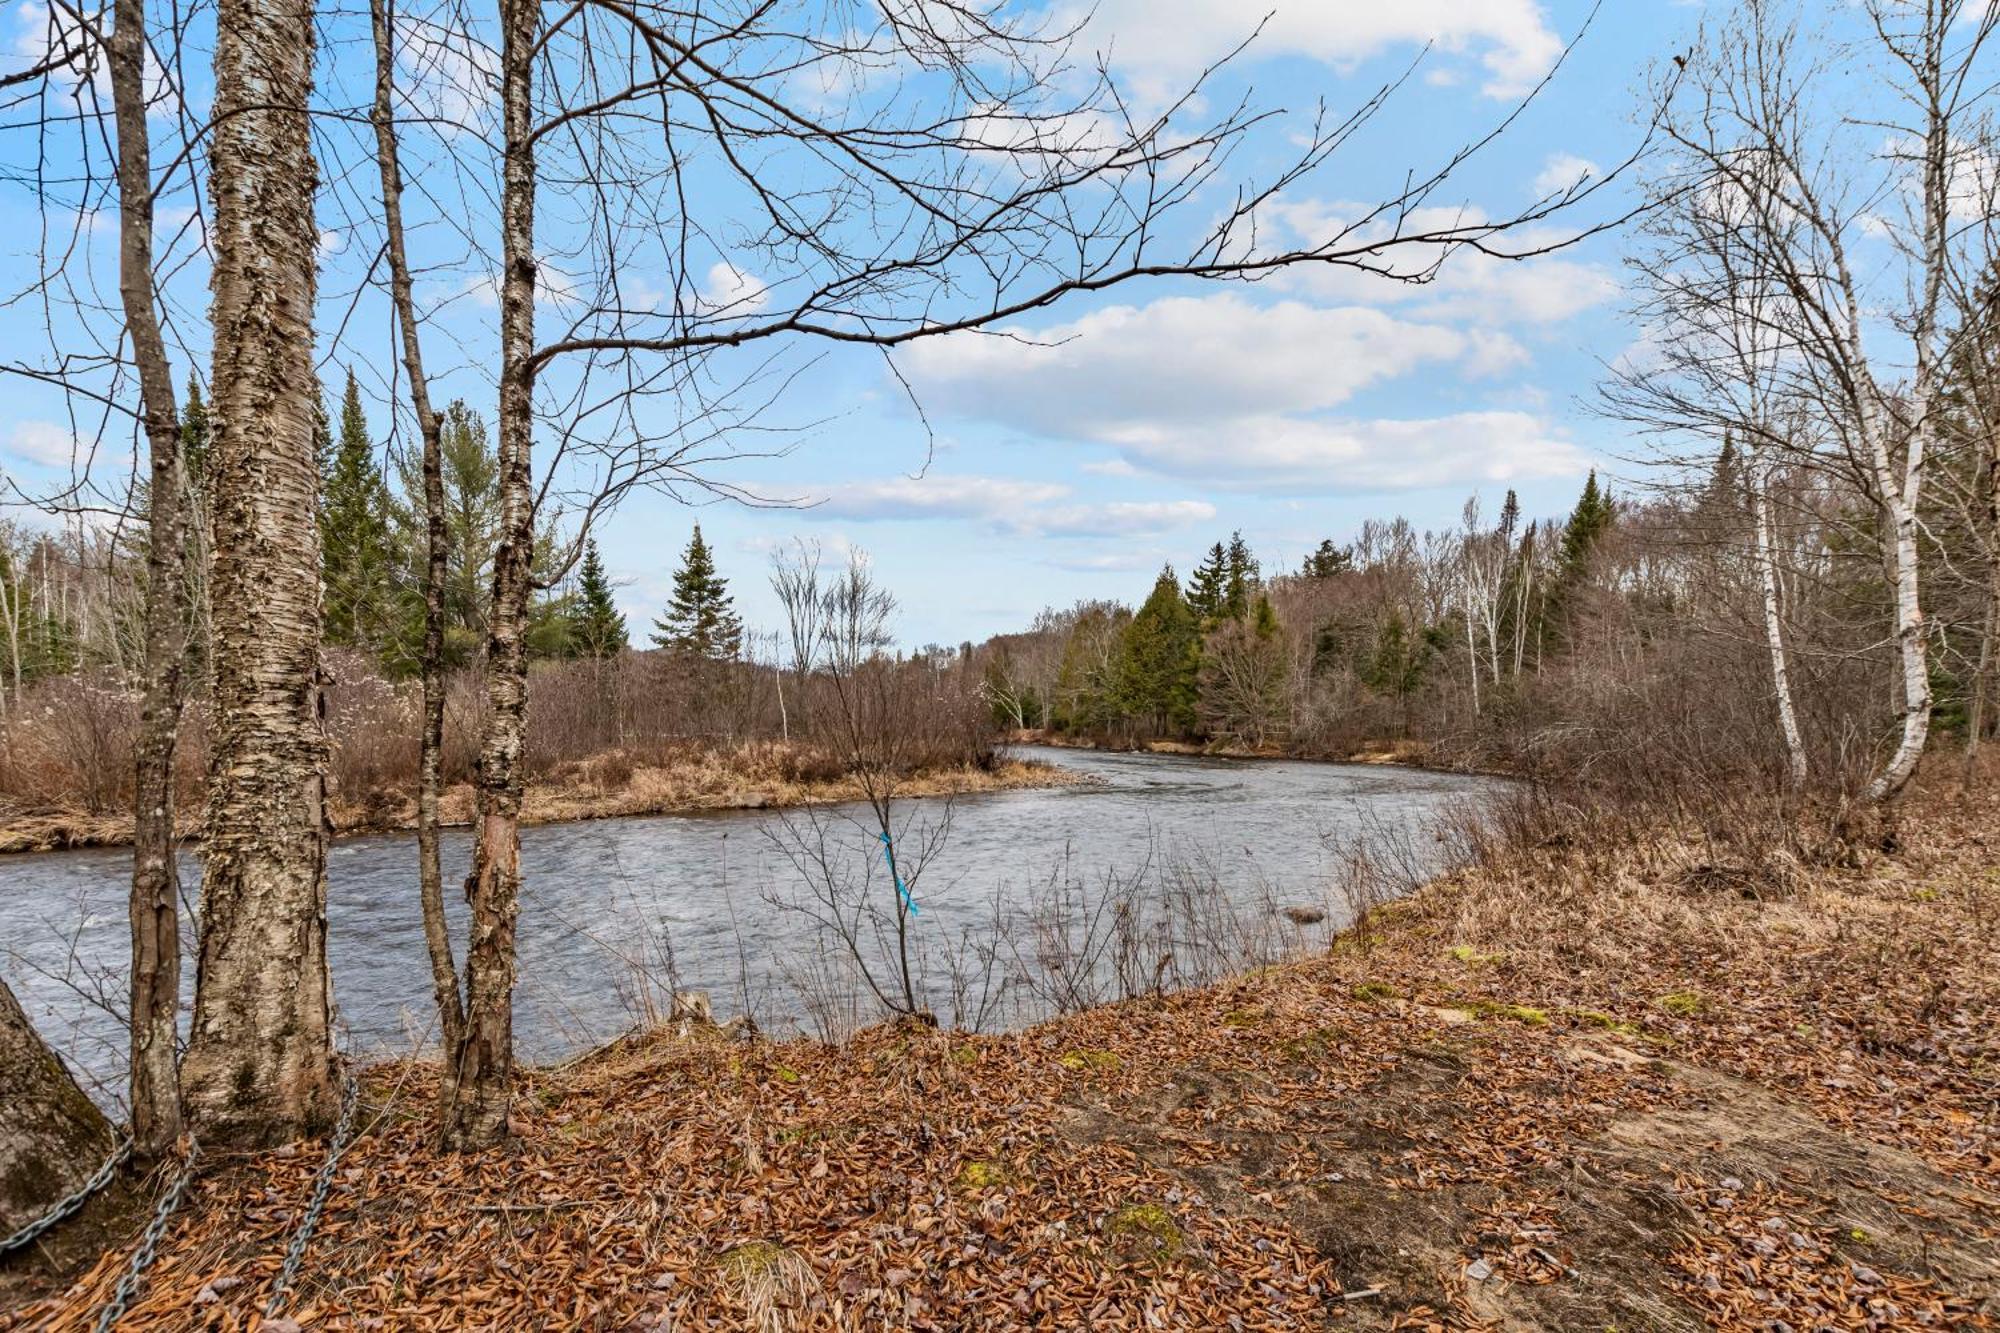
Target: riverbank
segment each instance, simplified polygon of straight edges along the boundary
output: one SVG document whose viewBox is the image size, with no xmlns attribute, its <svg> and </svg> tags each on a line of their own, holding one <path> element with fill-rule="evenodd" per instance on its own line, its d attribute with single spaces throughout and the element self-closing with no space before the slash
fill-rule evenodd
<svg viewBox="0 0 2000 1333">
<path fill-rule="evenodd" d="M 755 742 L 732 746 L 688 745 L 637 753 L 614 751 L 564 766 L 528 785 L 522 819 L 530 825 L 700 811 L 782 808 L 862 799 L 861 783 L 820 754 L 778 742 Z M 31 809 L 0 802 L 0 854 L 131 845 L 132 823 L 129 813 L 106 814 L 66 809 Z M 898 782 L 899 797 L 926 798 L 1084 784 L 1091 779 L 1042 762 L 1001 758 L 986 766 L 968 764 L 919 770 Z M 334 792 L 329 801 L 329 816 L 336 835 L 414 830 L 417 816 L 413 794 L 400 787 L 353 795 Z M 464 782 L 451 785 L 444 794 L 441 813 L 447 826 L 470 825 L 474 808 L 473 788 Z M 183 819 L 180 836 L 189 842 L 200 839 L 199 813 Z"/>
<path fill-rule="evenodd" d="M 1036 728 L 1009 732 L 1007 743 L 1053 748 L 1237 759 L 1278 759 L 1314 762 L 1399 766 L 1446 772 L 1476 772 L 1489 777 L 1512 775 L 1441 762 L 1436 749 L 1416 740 L 1398 739 L 1373 742 L 1352 749 L 1335 752 L 1298 753 L 1273 742 L 1258 747 L 1221 739 L 1202 742 L 1165 738 L 1136 738 L 1120 741 Z"/>
<path fill-rule="evenodd" d="M 2000 970 L 2000 879 L 1989 844 L 2000 800 L 1921 799 L 1903 819 L 1900 850 L 1767 881 L 1726 872 L 1679 843 L 1538 845 L 1504 854 L 1376 912 L 1325 955 L 1205 989 L 1084 1012 L 1005 1037 L 875 1028 L 847 1044 L 734 1042 L 704 1024 L 632 1038 L 565 1069 L 524 1073 L 512 1142 L 481 1157 L 438 1157 L 428 1149 L 431 1069 L 401 1064 L 369 1071 L 363 1133 L 344 1160 L 289 1309 L 302 1326 L 353 1328 L 1209 1328 L 1836 1329 L 1989 1327 L 2000 1310 Z M 204 1179 L 174 1224 L 126 1328 L 253 1327 L 321 1161 L 313 1149 L 235 1162 Z M 82 1329 L 124 1266 L 119 1249 L 58 1298 L 17 1312 L 11 1328 Z"/>
</svg>

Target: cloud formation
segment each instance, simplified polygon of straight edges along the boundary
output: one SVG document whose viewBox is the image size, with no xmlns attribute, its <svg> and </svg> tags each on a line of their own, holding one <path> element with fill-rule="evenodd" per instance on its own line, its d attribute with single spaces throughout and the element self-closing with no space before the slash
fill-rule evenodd
<svg viewBox="0 0 2000 1333">
<path fill-rule="evenodd" d="M 1215 506 L 1202 500 L 1141 500 L 1098 503 L 1075 501 L 1071 488 L 1063 484 L 973 475 L 929 474 L 921 477 L 903 476 L 815 488 L 822 501 L 806 513 L 815 517 L 862 522 L 900 520 L 945 519 L 978 522 L 1004 535 L 1038 537 L 1129 537 L 1167 532 L 1214 518 Z"/>
</svg>

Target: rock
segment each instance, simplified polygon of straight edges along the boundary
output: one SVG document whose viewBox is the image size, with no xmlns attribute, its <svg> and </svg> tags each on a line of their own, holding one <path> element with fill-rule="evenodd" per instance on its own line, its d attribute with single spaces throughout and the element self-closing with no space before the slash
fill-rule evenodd
<svg viewBox="0 0 2000 1333">
<path fill-rule="evenodd" d="M 721 1034 L 726 1040 L 743 1043 L 754 1041 L 760 1032 L 753 1018 L 747 1015 L 739 1015 L 734 1017 L 721 1027 Z"/>
<path fill-rule="evenodd" d="M 1734 1176 L 1725 1177 L 1719 1182 L 1719 1186 L 1722 1191 L 1732 1194 L 1740 1194 L 1744 1188 L 1743 1182 Z"/>
<path fill-rule="evenodd" d="M 1878 1286 L 1882 1284 L 1882 1279 L 1879 1273 L 1865 1265 L 1853 1264 L 1850 1269 L 1857 1283 L 1868 1286 Z"/>
<path fill-rule="evenodd" d="M 1493 1269 L 1489 1262 L 1481 1258 L 1475 1260 L 1467 1267 L 1465 1275 L 1468 1280 L 1475 1282 L 1485 1282 L 1493 1276 Z"/>
<path fill-rule="evenodd" d="M 1320 923 L 1326 919 L 1326 912 L 1313 906 L 1295 905 L 1284 908 L 1282 914 L 1295 925 L 1304 927 Z"/>
</svg>

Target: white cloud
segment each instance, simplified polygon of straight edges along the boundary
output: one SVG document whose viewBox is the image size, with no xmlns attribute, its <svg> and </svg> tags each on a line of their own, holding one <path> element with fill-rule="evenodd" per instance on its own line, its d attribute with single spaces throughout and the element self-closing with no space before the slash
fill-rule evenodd
<svg viewBox="0 0 2000 1333">
<path fill-rule="evenodd" d="M 763 281 L 738 269 L 727 261 L 719 261 L 709 269 L 703 291 L 704 300 L 720 314 L 745 316 L 757 313 L 768 304 L 768 287 Z"/>
<path fill-rule="evenodd" d="M 1571 475 L 1588 465 L 1582 450 L 1549 429 L 1540 416 L 1522 411 L 1475 411 L 1403 421 L 1342 415 L 1356 391 L 1393 377 L 1449 366 L 1468 378 L 1518 367 L 1527 355 L 1515 340 L 1495 330 L 1417 324 L 1361 308 L 1320 309 L 1293 300 L 1257 307 L 1231 292 L 1199 298 L 1169 298 L 1144 307 L 1112 307 L 1032 335 L 950 337 L 911 348 L 904 365 L 921 398 L 935 413 L 954 412 L 1040 436 L 1112 447 L 1128 467 L 1228 488 L 1323 492 L 1347 488 L 1383 489 Z M 1039 516 L 1039 530 L 1058 531 L 1068 526 L 1061 513 Z M 1102 531 L 1119 521 L 1115 513 L 1092 514 Z"/>
<path fill-rule="evenodd" d="M 1602 173 L 1597 164 L 1586 158 L 1567 153 L 1556 153 L 1549 156 L 1533 182 L 1532 188 L 1537 199 L 1560 194 L 1586 181 L 1600 178 Z"/>
<path fill-rule="evenodd" d="M 1137 470 L 1126 460 L 1120 457 L 1104 460 L 1088 462 L 1081 465 L 1081 470 L 1087 474 L 1123 478 L 1137 475 Z"/>
<path fill-rule="evenodd" d="M 1219 420 L 1259 411 L 1300 412 L 1339 406 L 1365 387 L 1427 366 L 1491 359 L 1493 346 L 1457 329 L 1403 321 L 1383 312 L 1357 307 L 1321 308 L 1290 300 L 1259 306 L 1229 292 L 1200 297 L 1169 297 L 1142 307 L 1112 306 L 1047 329 L 956 335 L 913 344 L 902 363 L 926 407 L 1001 420 L 1049 435 L 1115 436 L 1121 423 L 1136 419 Z"/>
<path fill-rule="evenodd" d="M 1446 54 L 1476 55 L 1486 74 L 1482 90 L 1492 97 L 1516 97 L 1528 90 L 1551 68 L 1564 43 L 1549 27 L 1537 0 L 1398 0 L 1394 3 L 1357 3 L 1346 0 L 1280 0 L 1264 5 L 1246 5 L 1237 0 L 1064 0 L 1054 8 L 1059 22 L 1072 23 L 1089 16 L 1088 37 L 1110 53 L 1113 67 L 1156 95 L 1185 82 L 1254 33 L 1267 11 L 1271 15 L 1250 54 L 1254 57 L 1301 56 L 1344 69 L 1392 49 L 1430 44 Z"/>
<path fill-rule="evenodd" d="M 945 519 L 983 523 L 994 531 L 1017 536 L 1086 538 L 1154 534 L 1213 519 L 1215 506 L 1199 500 L 1075 502 L 1070 488 L 1061 484 L 971 475 L 928 474 L 922 477 L 897 477 L 880 480 L 837 484 L 816 491 L 824 500 L 807 512 L 816 517 L 854 521 Z"/>
<path fill-rule="evenodd" d="M 9 432 L 5 453 L 18 461 L 55 469 L 65 469 L 82 456 L 83 451 L 70 430 L 55 423 L 38 420 L 16 422 Z"/>
</svg>

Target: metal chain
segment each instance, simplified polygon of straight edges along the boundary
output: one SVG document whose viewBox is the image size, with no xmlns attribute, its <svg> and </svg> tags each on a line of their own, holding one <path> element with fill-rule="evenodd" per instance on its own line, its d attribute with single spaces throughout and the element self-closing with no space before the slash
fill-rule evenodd
<svg viewBox="0 0 2000 1333">
<path fill-rule="evenodd" d="M 343 1104 L 334 1136 L 329 1146 L 328 1154 L 318 1174 L 310 1203 L 294 1235 L 264 1311 L 266 1320 L 276 1318 L 290 1284 L 295 1278 L 308 1244 L 328 1200 L 336 1169 L 351 1135 L 358 1098 L 357 1082 L 351 1071 L 346 1078 L 343 1091 Z"/>
<path fill-rule="evenodd" d="M 194 1175 L 200 1149 L 191 1137 L 188 1154 L 172 1184 L 162 1197 L 110 1300 L 100 1312 L 95 1328 L 97 1333 L 105 1333 L 126 1311 L 137 1290 L 141 1276 L 153 1260 L 171 1217 L 181 1201 Z"/>
<path fill-rule="evenodd" d="M 28 1244 L 74 1212 L 109 1181 L 118 1169 L 131 1155 L 134 1141 L 126 1137 L 90 1178 L 74 1192 L 59 1201 L 40 1217 L 20 1228 L 0 1242 L 0 1256 L 9 1253 Z"/>
</svg>

